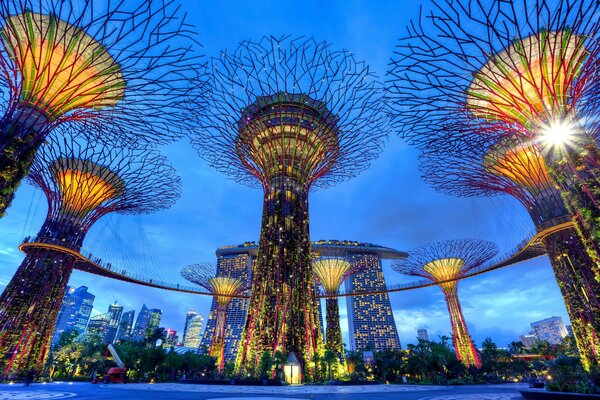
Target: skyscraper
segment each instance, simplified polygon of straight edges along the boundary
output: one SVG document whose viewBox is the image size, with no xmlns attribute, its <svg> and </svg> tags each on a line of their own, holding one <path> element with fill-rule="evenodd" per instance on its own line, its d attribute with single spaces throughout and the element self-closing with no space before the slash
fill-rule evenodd
<svg viewBox="0 0 600 400">
<path fill-rule="evenodd" d="M 184 327 L 182 340 L 185 344 L 187 331 L 188 329 L 188 325 L 190 320 L 197 315 L 197 312 L 194 310 L 189 310 L 186 314 L 185 322 Z"/>
<path fill-rule="evenodd" d="M 360 336 L 358 349 L 364 348 L 366 344 L 373 343 L 376 350 L 385 349 L 400 349 L 400 343 L 388 295 L 369 295 L 356 297 L 357 302 L 352 302 L 353 297 L 348 297 L 348 311 L 351 333 L 350 344 L 355 343 L 352 334 Z M 398 259 L 406 257 L 406 253 L 393 249 L 372 244 L 343 240 L 319 240 L 312 243 L 311 250 L 314 257 L 334 256 L 365 263 L 368 271 L 346 279 L 346 293 L 355 286 L 357 291 L 386 288 L 380 259 Z M 224 246 L 217 249 L 216 254 L 218 258 L 218 270 L 228 268 L 238 272 L 238 279 L 251 279 L 251 272 L 259 249 L 255 242 L 246 242 L 237 246 Z M 248 299 L 234 299 L 229 307 L 225 338 L 225 361 L 232 361 L 236 359 L 240 338 L 245 325 L 248 303 Z M 214 330 L 214 312 L 216 305 L 214 299 L 200 346 L 210 347 Z M 367 315 L 360 315 L 363 311 L 371 313 L 370 322 L 366 323 Z M 323 328 L 323 320 L 319 312 L 321 331 Z"/>
<path fill-rule="evenodd" d="M 148 326 L 146 330 L 146 336 L 149 336 L 153 334 L 155 330 L 159 328 L 162 316 L 162 311 L 159 309 L 150 309 L 149 311 L 150 313 L 150 317 Z"/>
<path fill-rule="evenodd" d="M 162 311 L 158 309 L 148 309 L 144 303 L 141 309 L 131 336 L 133 341 L 143 341 L 149 336 L 153 334 L 155 330 L 159 327 L 162 315 Z"/>
<path fill-rule="evenodd" d="M 134 324 L 135 312 L 133 309 L 122 314 L 119 330 L 117 335 L 117 339 L 122 341 L 127 340 L 131 340 L 132 336 L 132 329 Z"/>
<path fill-rule="evenodd" d="M 367 347 L 377 351 L 384 350 L 395 350 L 401 348 L 398 334 L 388 294 L 386 293 L 347 297 L 347 307 L 349 327 L 350 350 L 363 350 Z M 362 271 L 352 276 L 346 280 L 346 292 L 355 292 L 384 290 L 386 286 L 380 256 L 374 253 L 355 253 L 348 256 L 349 261 L 355 263 L 362 263 Z"/>
<path fill-rule="evenodd" d="M 109 305 L 108 310 L 108 314 L 110 315 L 110 319 L 105 339 L 106 343 L 112 344 L 116 340 L 121 321 L 123 310 L 123 306 L 118 306 L 115 301 L 115 304 Z"/>
<path fill-rule="evenodd" d="M 201 339 L 202 330 L 204 323 L 204 316 L 200 314 L 192 317 L 187 321 L 186 326 L 186 331 L 184 334 L 185 340 L 184 338 L 183 345 L 184 347 L 198 349 L 200 345 Z"/>
<path fill-rule="evenodd" d="M 150 315 L 151 315 L 149 310 L 144 303 L 139 313 L 131 336 L 133 341 L 142 341 L 145 339 L 146 331 L 148 327 L 150 320 Z"/>
<path fill-rule="evenodd" d="M 418 329 L 417 331 L 417 335 L 418 339 L 426 341 L 429 341 L 429 337 L 427 329 Z"/>
<path fill-rule="evenodd" d="M 255 261 L 256 249 L 256 245 L 252 242 L 239 246 L 227 246 L 219 248 L 216 253 L 218 259 L 217 270 L 217 276 L 224 275 L 239 279 L 244 283 L 248 282 L 251 277 L 252 266 Z M 225 362 L 235 360 L 246 320 L 248 305 L 248 299 L 241 299 L 237 298 L 232 300 L 227 312 L 227 318 L 225 330 L 224 345 L 224 358 Z M 214 333 L 215 325 L 215 320 L 216 300 L 213 298 L 211 307 L 207 322 L 205 331 L 200 343 L 200 347 L 210 347 Z M 254 250 L 252 253 L 250 249 Z"/>
<path fill-rule="evenodd" d="M 554 316 L 538 321 L 534 322 L 530 324 L 534 334 L 538 339 L 543 341 L 547 341 L 551 344 L 559 344 L 562 340 L 562 339 L 568 335 L 568 333 L 564 323 L 561 317 Z"/>
<path fill-rule="evenodd" d="M 74 330 L 81 334 L 85 332 L 93 306 L 95 296 L 87 291 L 88 287 L 84 286 L 77 288 L 69 286 L 63 299 L 61 307 L 59 311 L 51 345 L 57 344 L 62 334 L 66 331 Z"/>
<path fill-rule="evenodd" d="M 86 335 L 85 336 L 88 341 L 94 340 L 98 340 L 107 343 L 107 336 L 111 319 L 111 315 L 108 313 L 104 313 L 90 318 L 86 331 Z"/>
</svg>

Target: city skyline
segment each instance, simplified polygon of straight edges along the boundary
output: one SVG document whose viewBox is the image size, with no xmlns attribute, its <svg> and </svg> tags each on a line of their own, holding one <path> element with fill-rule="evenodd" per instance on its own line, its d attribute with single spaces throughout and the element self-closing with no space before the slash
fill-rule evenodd
<svg viewBox="0 0 600 400">
<path fill-rule="evenodd" d="M 318 239 L 323 237 L 366 241 L 405 250 L 428 241 L 463 236 L 487 235 L 485 227 L 476 225 L 486 201 L 498 204 L 501 200 L 462 200 L 438 194 L 420 180 L 416 165 L 416 152 L 392 137 L 378 160 L 360 176 L 335 188 L 314 193 L 311 202 L 311 237 Z M 200 260 L 215 260 L 214 251 L 218 246 L 259 238 L 261 193 L 235 184 L 213 171 L 197 157 L 185 140 L 168 147 L 166 151 L 184 179 L 184 197 L 172 210 L 141 219 L 126 217 L 115 217 L 93 229 L 90 235 L 101 236 L 101 232 L 120 218 L 122 225 L 140 220 L 153 246 L 158 247 L 165 270 L 173 275 L 186 264 Z M 525 333 L 529 322 L 552 315 L 560 315 L 566 321 L 566 313 L 547 260 L 542 258 L 466 280 L 461 284 L 463 307 L 477 345 L 497 328 L 510 326 L 506 321 L 515 320 L 511 332 L 490 336 L 501 345 L 509 338 Z M 370 63 L 381 77 L 385 71 L 385 64 L 402 30 L 403 23 L 392 16 L 416 17 L 417 7 L 405 6 L 388 5 L 367 9 L 355 4 L 338 16 L 350 27 L 354 20 L 352 14 L 361 15 L 362 34 L 350 29 L 335 30 L 321 17 L 314 25 L 305 24 L 305 33 L 352 50 Z M 87 285 L 97 296 L 93 315 L 104 313 L 110 303 L 114 293 L 125 308 L 138 310 L 145 298 L 151 298 L 150 305 L 164 310 L 163 325 L 183 333 L 183 314 L 193 308 L 207 316 L 211 298 L 180 294 L 113 281 L 76 271 L 69 284 L 73 286 Z M 205 17 L 199 11 L 203 5 L 189 5 L 207 54 L 214 55 L 222 48 L 234 48 L 240 40 L 266 33 L 277 33 L 286 30 L 284 24 L 272 22 L 291 13 L 305 22 L 316 17 L 316 3 L 312 3 L 305 12 L 292 8 L 287 11 L 275 8 L 264 15 L 245 6 L 240 7 L 226 24 L 215 27 L 216 14 L 235 11 L 227 5 L 210 6 Z M 432 338 L 450 332 L 445 320 L 443 300 L 432 288 L 390 295 L 402 345 L 415 342 L 416 330 L 412 326 L 427 327 Z M 17 193 L 17 199 L 6 218 L 0 221 L 0 230 L 7 233 L 0 240 L 0 280 L 4 283 L 12 276 L 22 257 L 16 248 L 25 235 L 24 221 L 35 219 L 35 209 L 42 213 L 44 206 L 37 200 L 39 193 L 23 185 Z M 389 265 L 384 265 L 386 279 L 392 284 L 404 279 L 390 270 Z M 337 15 L 340 3 L 325 6 L 324 15 Z M 240 27 L 239 20 L 248 15 L 256 17 L 255 22 Z M 342 300 L 342 327 L 347 341 L 346 312 Z M 515 312 L 526 300 L 530 303 L 531 309 Z M 511 238 L 517 243 L 528 233 L 527 225 L 520 237 Z M 179 252 L 183 237 L 187 239 L 185 252 Z M 372 44 L 368 37 L 381 37 L 381 43 Z M 485 289 L 480 288 L 483 281 L 492 281 Z M 398 188 L 389 183 L 403 179 Z M 229 30 L 237 33 L 218 37 Z M 500 297 L 508 289 L 507 299 Z"/>
</svg>

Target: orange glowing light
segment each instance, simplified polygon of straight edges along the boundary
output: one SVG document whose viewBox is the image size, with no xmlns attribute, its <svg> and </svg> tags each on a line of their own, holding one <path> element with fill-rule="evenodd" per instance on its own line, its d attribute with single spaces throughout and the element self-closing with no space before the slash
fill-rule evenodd
<svg viewBox="0 0 600 400">
<path fill-rule="evenodd" d="M 487 171 L 497 176 L 501 176 L 509 179 L 518 185 L 527 189 L 530 193 L 535 194 L 539 193 L 546 188 L 552 187 L 549 180 L 546 165 L 539 151 L 535 146 L 528 144 L 524 145 L 504 146 L 502 144 L 490 152 L 484 161 L 484 166 Z"/>
<path fill-rule="evenodd" d="M 57 118 L 71 111 L 79 109 L 100 109 L 113 106 L 124 97 L 125 82 L 119 66 L 104 47 L 80 29 L 54 17 L 26 11 L 22 14 L 10 16 L 0 33 L 5 49 L 17 66 L 21 75 L 21 102 L 43 111 L 52 118 Z"/>
<path fill-rule="evenodd" d="M 124 187 L 123 183 L 114 173 L 103 167 L 93 163 L 80 160 L 69 160 L 65 159 L 56 161 L 54 176 L 59 189 L 61 196 L 63 210 L 68 213 L 78 215 L 85 215 L 106 201 L 121 195 Z"/>
<path fill-rule="evenodd" d="M 350 262 L 340 259 L 321 259 L 313 263 L 313 272 L 319 281 L 323 286 L 326 292 L 332 294 L 337 292 L 339 287 L 344 281 L 352 267 Z"/>
<path fill-rule="evenodd" d="M 543 31 L 521 40 L 515 40 L 512 45 L 493 57 L 475 74 L 467 93 L 467 106 L 475 117 L 493 121 L 517 123 L 529 129 L 533 129 L 568 114 L 571 106 L 571 91 L 574 81 L 579 75 L 588 53 L 583 45 L 584 38 L 567 30 L 556 32 Z"/>
</svg>

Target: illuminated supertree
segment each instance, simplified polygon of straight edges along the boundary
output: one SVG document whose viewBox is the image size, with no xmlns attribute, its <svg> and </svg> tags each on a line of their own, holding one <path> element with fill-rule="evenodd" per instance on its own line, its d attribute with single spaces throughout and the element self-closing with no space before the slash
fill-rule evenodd
<svg viewBox="0 0 600 400">
<path fill-rule="evenodd" d="M 201 286 L 214 295 L 217 302 L 217 306 L 215 312 L 215 329 L 210 349 L 210 355 L 216 358 L 219 372 L 223 372 L 225 360 L 224 354 L 225 346 L 224 342 L 228 308 L 234 298 L 240 295 L 247 290 L 243 282 L 237 278 L 220 274 L 217 274 L 217 269 L 214 263 L 205 262 L 187 266 L 181 270 L 181 275 L 186 279 L 196 284 Z"/>
<path fill-rule="evenodd" d="M 67 283 L 75 263 L 80 257 L 80 248 L 89 229 L 100 217 L 112 212 L 131 214 L 148 213 L 171 206 L 179 196 L 180 188 L 179 178 L 165 159 L 156 152 L 94 146 L 89 143 L 58 139 L 42 147 L 38 153 L 27 179 L 46 194 L 48 206 L 47 217 L 38 235 L 27 243 L 26 256 L 0 298 L 0 353 L 5 374 L 33 369 L 41 370 L 48 352 L 57 316 L 66 288 Z"/>
<path fill-rule="evenodd" d="M 551 179 L 559 189 L 564 202 L 575 219 L 577 230 L 595 264 L 596 276 L 600 279 L 600 154 L 597 144 L 599 133 L 597 116 L 600 104 L 600 92 L 597 88 L 600 64 L 600 22 L 598 18 L 600 3 L 594 0 L 496 0 L 490 1 L 444 0 L 435 3 L 421 21 L 411 24 L 397 49 L 391 68 L 389 86 L 399 129 L 415 145 L 427 148 L 431 137 L 469 131 L 469 135 L 487 136 L 498 142 L 503 137 L 519 137 L 539 144 Z"/>
<path fill-rule="evenodd" d="M 10 205 L 16 189 L 29 170 L 35 154 L 50 132 L 66 135 L 76 132 L 112 143 L 120 141 L 125 145 L 165 143 L 183 135 L 188 128 L 189 100 L 198 105 L 202 104 L 203 85 L 198 82 L 203 70 L 192 48 L 197 44 L 175 0 L 119 0 L 110 2 L 93 0 L 5 0 L 0 3 L 0 92 L 4 96 L 0 108 L 0 217 Z"/>
<path fill-rule="evenodd" d="M 328 186 L 356 175 L 380 152 L 388 123 L 383 112 L 382 89 L 365 64 L 357 61 L 349 51 L 333 51 L 327 43 L 301 38 L 296 39 L 265 37 L 257 42 L 245 41 L 231 54 L 223 52 L 220 58 L 213 59 L 209 101 L 197 145 L 203 157 L 217 169 L 234 177 L 237 181 L 255 186 L 260 183 L 264 191 L 263 213 L 257 262 L 255 267 L 247 322 L 238 358 L 238 366 L 253 369 L 264 351 L 294 352 L 304 369 L 320 344 L 314 278 L 312 272 L 309 231 L 308 194 L 311 188 Z"/>
<path fill-rule="evenodd" d="M 597 364 L 600 347 L 600 284 L 595 278 L 593 267 L 594 263 L 586 250 L 571 221 L 571 215 L 564 205 L 557 189 L 551 184 L 543 158 L 536 144 L 517 138 L 506 137 L 496 143 L 481 138 L 477 141 L 463 138 L 458 140 L 444 139 L 431 142 L 430 151 L 423 154 L 421 160 L 422 177 L 436 189 L 451 194 L 461 196 L 491 196 L 506 193 L 518 199 L 527 209 L 541 237 L 541 241 L 547 252 L 567 308 L 582 360 L 585 365 Z M 452 152 L 443 151 L 447 145 Z"/>
<path fill-rule="evenodd" d="M 495 244 L 482 240 L 470 240 L 451 240 L 433 243 L 411 250 L 408 258 L 394 262 L 393 268 L 403 274 L 423 277 L 437 283 L 444 293 L 451 321 L 454 345 L 457 358 L 467 366 L 473 365 L 481 369 L 481 361 L 476 349 L 471 340 L 461 308 L 457 291 L 457 286 L 460 279 L 471 270 L 481 265 L 496 255 L 498 250 Z"/>
<path fill-rule="evenodd" d="M 325 295 L 332 297 L 326 297 L 326 340 L 325 345 L 327 349 L 333 351 L 343 358 L 344 352 L 340 322 L 338 298 L 333 296 L 339 293 L 339 288 L 346 279 L 360 270 L 361 263 L 351 263 L 345 260 L 338 258 L 321 258 L 313 262 L 313 272 L 315 276 L 324 289 Z"/>
</svg>

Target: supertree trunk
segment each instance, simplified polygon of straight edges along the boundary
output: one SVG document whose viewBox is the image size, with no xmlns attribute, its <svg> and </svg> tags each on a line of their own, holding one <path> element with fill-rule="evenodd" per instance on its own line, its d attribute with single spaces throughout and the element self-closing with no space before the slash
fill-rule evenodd
<svg viewBox="0 0 600 400">
<path fill-rule="evenodd" d="M 219 304 L 216 308 L 215 313 L 215 329 L 213 339 L 211 345 L 210 352 L 211 356 L 215 357 L 217 360 L 218 371 L 221 373 L 224 368 L 224 342 L 227 314 L 228 305 Z"/>
<path fill-rule="evenodd" d="M 37 151 L 43 142 L 45 136 L 40 133 L 49 119 L 39 112 L 31 111 L 20 111 L 17 116 L 7 115 L 0 123 L 0 217 L 2 217 L 14 198 L 14 194 L 24 177 L 28 174 Z"/>
<path fill-rule="evenodd" d="M 317 345 L 319 330 L 316 324 L 317 313 L 315 287 L 311 263 L 308 209 L 308 191 L 306 187 L 286 178 L 275 178 L 265 193 L 262 223 L 257 262 L 255 267 L 245 337 L 240 354 L 242 366 L 250 364 L 257 364 L 262 352 L 280 350 L 285 354 L 294 352 L 304 367 L 312 358 Z"/>
<path fill-rule="evenodd" d="M 566 207 L 574 219 L 576 229 L 591 259 L 596 279 L 600 282 L 600 151 L 594 140 L 588 137 L 577 138 L 576 145 L 566 147 L 560 157 L 551 156 L 549 162 L 549 174 L 558 185 L 560 193 Z"/>
<path fill-rule="evenodd" d="M 341 329 L 340 322 L 338 297 L 326 298 L 326 319 L 327 323 L 326 328 L 326 349 L 333 351 L 343 359 L 344 359 L 344 352 Z"/>
<path fill-rule="evenodd" d="M 600 284 L 596 281 L 591 267 L 593 263 L 585 247 L 574 229 L 566 229 L 550 235 L 543 239 L 556 279 L 561 291 L 571 322 L 576 342 L 583 365 L 588 369 L 592 366 L 597 366 L 599 362 L 598 352 L 600 348 L 600 343 L 598 335 L 600 331 Z"/>
<path fill-rule="evenodd" d="M 14 372 L 23 372 L 32 369 L 40 372 L 47 357 L 57 317 L 68 282 L 76 261 L 75 257 L 49 249 L 35 248 L 29 251 L 17 271 L 0 297 L 0 352 L 3 356 L 3 373 L 5 377 Z M 60 235 L 48 238 L 48 232 L 55 223 L 47 220 L 35 241 L 61 245 L 67 242 L 70 249 L 79 250 L 82 240 L 76 227 L 63 228 Z"/>
<path fill-rule="evenodd" d="M 457 285 L 452 282 L 441 285 L 446 300 L 451 322 L 453 337 L 453 341 L 457 358 L 465 365 L 469 366 L 473 365 L 481 369 L 481 361 L 477 352 L 471 340 L 458 298 L 457 289 Z"/>
</svg>

